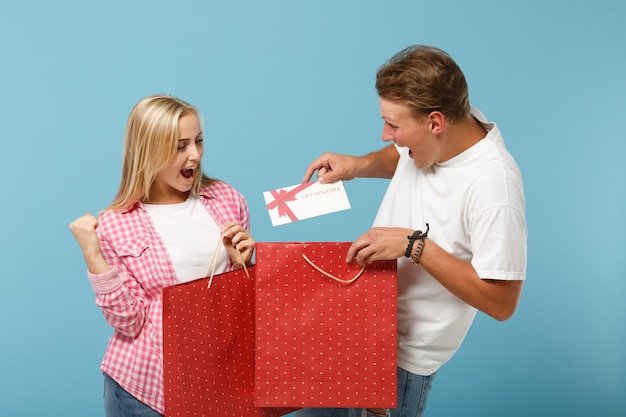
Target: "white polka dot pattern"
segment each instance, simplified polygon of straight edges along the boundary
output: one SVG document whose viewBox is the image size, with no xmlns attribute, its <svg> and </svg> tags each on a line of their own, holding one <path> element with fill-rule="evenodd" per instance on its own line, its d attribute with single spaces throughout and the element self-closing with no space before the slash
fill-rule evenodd
<svg viewBox="0 0 626 417">
<path fill-rule="evenodd" d="M 333 407 L 396 407 L 397 287 L 397 261 L 380 261 L 367 265 L 362 275 L 353 284 L 341 284 L 317 271 L 302 258 L 302 253 L 324 271 L 342 280 L 349 280 L 360 272 L 361 266 L 346 264 L 345 259 L 350 242 L 316 242 L 310 243 L 257 243 L 256 324 L 256 406 Z"/>
<path fill-rule="evenodd" d="M 163 326 L 164 334 L 165 416 L 222 416 L 245 417 L 252 416 L 277 417 L 288 413 L 294 409 L 254 408 L 254 281 L 247 278 L 243 270 L 216 275 L 209 290 L 207 278 L 165 288 L 163 296 L 164 304 Z M 251 267 L 248 271 L 254 276 L 255 268 Z"/>
</svg>

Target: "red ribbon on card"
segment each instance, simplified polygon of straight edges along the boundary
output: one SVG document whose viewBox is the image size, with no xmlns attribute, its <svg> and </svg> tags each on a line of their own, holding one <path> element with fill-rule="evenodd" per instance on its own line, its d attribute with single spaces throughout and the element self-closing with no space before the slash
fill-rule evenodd
<svg viewBox="0 0 626 417">
<path fill-rule="evenodd" d="M 308 182 L 295 187 L 289 191 L 284 190 L 286 189 L 272 190 L 271 193 L 274 198 L 273 201 L 267 204 L 268 211 L 278 207 L 278 212 L 280 218 L 286 215 L 293 221 L 297 221 L 298 219 L 289 207 L 288 208 L 287 202 L 296 200 L 297 193 L 309 187 L 316 182 Z"/>
</svg>

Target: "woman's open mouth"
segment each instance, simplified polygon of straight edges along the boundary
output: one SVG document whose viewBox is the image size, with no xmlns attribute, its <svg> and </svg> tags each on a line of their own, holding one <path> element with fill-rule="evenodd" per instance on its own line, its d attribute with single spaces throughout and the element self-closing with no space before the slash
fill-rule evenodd
<svg viewBox="0 0 626 417">
<path fill-rule="evenodd" d="M 192 178 L 194 170 L 191 168 L 183 168 L 180 172 L 183 177 L 187 179 Z"/>
</svg>

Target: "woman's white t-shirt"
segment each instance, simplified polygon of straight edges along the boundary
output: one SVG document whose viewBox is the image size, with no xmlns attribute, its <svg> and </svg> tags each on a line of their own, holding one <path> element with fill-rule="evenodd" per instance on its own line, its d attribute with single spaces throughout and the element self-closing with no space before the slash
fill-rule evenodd
<svg viewBox="0 0 626 417">
<path fill-rule="evenodd" d="M 221 242 L 221 231 L 216 222 L 202 203 L 196 196 L 190 196 L 184 203 L 164 205 L 143 204 L 151 218 L 169 253 L 174 269 L 177 282 L 185 282 L 210 275 L 213 268 L 211 264 L 216 249 L 218 254 L 215 266 L 215 274 L 224 272 L 228 264 L 228 256 Z"/>
</svg>

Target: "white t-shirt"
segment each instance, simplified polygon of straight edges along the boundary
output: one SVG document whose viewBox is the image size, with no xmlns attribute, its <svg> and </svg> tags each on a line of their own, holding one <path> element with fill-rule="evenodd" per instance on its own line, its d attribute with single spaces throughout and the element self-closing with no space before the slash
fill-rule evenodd
<svg viewBox="0 0 626 417">
<path fill-rule="evenodd" d="M 165 205 L 143 204 L 149 214 L 170 255 L 173 265 L 177 282 L 184 282 L 210 275 L 212 268 L 211 262 L 215 250 L 218 250 L 218 258 L 215 267 L 215 274 L 224 272 L 228 264 L 228 256 L 221 242 L 221 232 L 216 222 L 202 203 L 196 196 L 190 196 L 184 203 Z"/>
<path fill-rule="evenodd" d="M 488 131 L 487 136 L 469 149 L 449 160 L 424 170 L 417 169 L 406 148 L 399 148 L 400 158 L 395 172 L 378 211 L 374 226 L 407 228 L 425 231 L 427 222 L 430 226 L 429 238 L 455 257 L 471 263 L 482 279 L 524 280 L 526 275 L 526 239 L 525 208 L 522 179 L 518 166 L 506 149 L 499 131 L 494 123 L 489 123 L 478 109 L 472 108 L 472 113 Z M 415 374 L 430 375 L 451 358 L 460 346 L 476 314 L 476 310 L 452 294 L 420 266 L 414 265 L 409 258 L 398 259 L 398 365 Z"/>
</svg>

